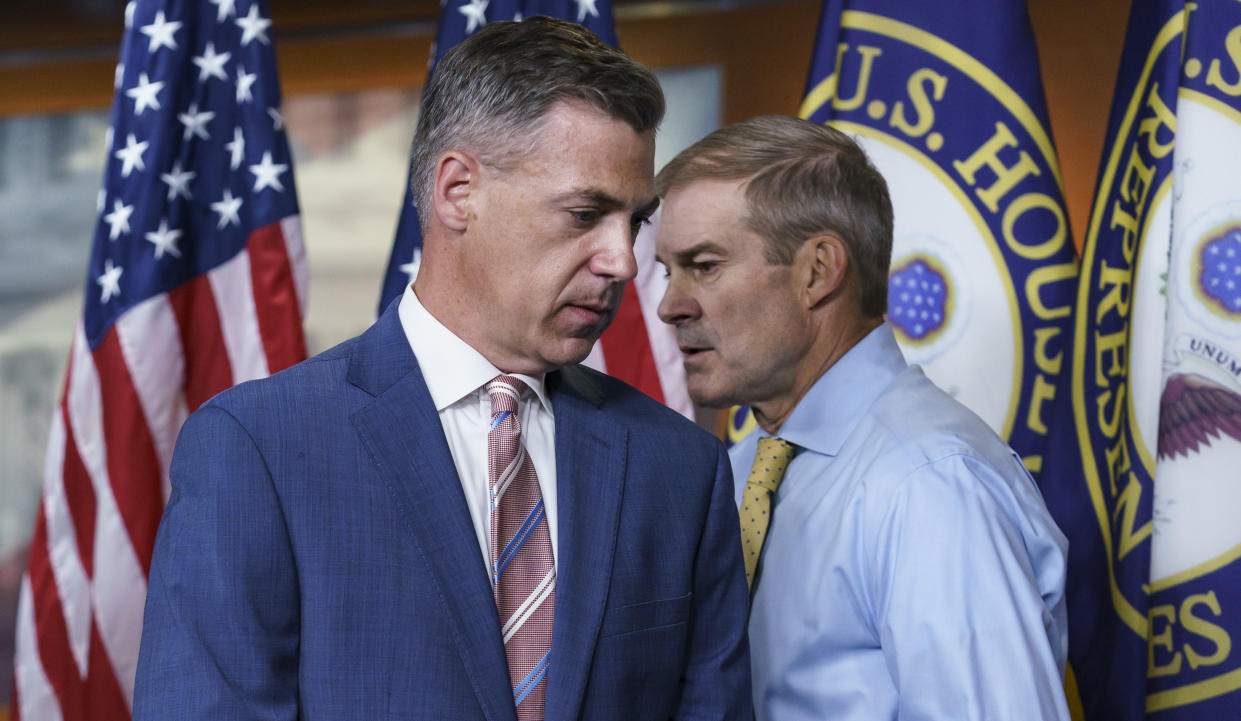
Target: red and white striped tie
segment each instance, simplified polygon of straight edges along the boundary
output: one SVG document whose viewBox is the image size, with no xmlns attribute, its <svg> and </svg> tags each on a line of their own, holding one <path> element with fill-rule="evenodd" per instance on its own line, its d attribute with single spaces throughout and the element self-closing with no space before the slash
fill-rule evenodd
<svg viewBox="0 0 1241 721">
<path fill-rule="evenodd" d="M 488 440 L 488 467 L 490 494 L 491 557 L 494 591 L 513 690 L 513 696 L 519 721 L 541 721 L 544 715 L 547 671 L 551 646 L 555 596 L 555 567 L 545 510 L 534 465 L 521 442 L 521 427 L 517 416 L 519 393 L 527 386 L 516 377 L 500 375 L 486 385 L 493 406 Z"/>
</svg>

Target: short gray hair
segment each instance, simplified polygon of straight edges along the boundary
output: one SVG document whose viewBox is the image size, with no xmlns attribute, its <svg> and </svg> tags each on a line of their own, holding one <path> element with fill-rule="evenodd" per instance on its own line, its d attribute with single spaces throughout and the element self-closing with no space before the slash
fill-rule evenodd
<svg viewBox="0 0 1241 721">
<path fill-rule="evenodd" d="M 858 279 L 861 312 L 870 317 L 882 316 L 887 308 L 887 279 L 892 248 L 893 209 L 885 180 L 850 136 L 828 126 L 784 116 L 769 115 L 756 117 L 719 129 L 678 155 L 660 171 L 656 183 L 659 196 L 698 180 L 749 180 L 745 189 L 747 226 L 765 239 L 764 256 L 770 264 L 789 264 L 805 240 L 828 231 L 842 239 Z"/>
<path fill-rule="evenodd" d="M 476 153 L 485 164 L 503 169 L 531 147 L 530 136 L 553 106 L 562 101 L 581 101 L 643 133 L 654 130 L 662 119 L 666 105 L 655 74 L 579 25 L 538 15 L 520 22 L 492 22 L 448 51 L 433 72 L 425 89 L 412 151 L 410 183 L 415 202 L 422 210 L 424 231 L 432 194 L 434 167 L 439 157 L 450 149 L 466 147 Z"/>
</svg>

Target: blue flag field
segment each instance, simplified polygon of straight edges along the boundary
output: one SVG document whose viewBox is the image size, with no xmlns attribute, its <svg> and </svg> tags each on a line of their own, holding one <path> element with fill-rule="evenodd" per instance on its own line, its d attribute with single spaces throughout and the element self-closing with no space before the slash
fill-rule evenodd
<svg viewBox="0 0 1241 721">
<path fill-rule="evenodd" d="M 801 115 L 855 135 L 889 183 L 895 212 L 894 245 L 887 316 L 909 362 L 921 365 L 931 379 L 977 413 L 1021 454 L 1032 473 L 1039 473 L 1067 358 L 1077 265 L 1063 201 L 1059 169 L 1049 130 L 1033 38 L 1024 2 L 980 2 L 912 3 L 895 0 L 828 0 L 824 6 Z"/>
<path fill-rule="evenodd" d="M 1241 630 L 1241 486 L 1234 475 L 1241 464 L 1241 198 L 1236 171 L 1241 166 L 1241 3 L 1201 2 L 1134 3 L 1083 256 L 1071 369 L 1071 400 L 1042 480 L 1047 503 L 1070 539 L 1070 656 L 1087 720 L 1238 718 L 1241 714 L 1241 655 L 1231 641 Z"/>
</svg>

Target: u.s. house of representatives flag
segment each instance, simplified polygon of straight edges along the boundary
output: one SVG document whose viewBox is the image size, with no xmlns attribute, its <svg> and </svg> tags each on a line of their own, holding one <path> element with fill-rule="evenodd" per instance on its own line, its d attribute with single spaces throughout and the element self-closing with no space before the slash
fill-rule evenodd
<svg viewBox="0 0 1241 721">
<path fill-rule="evenodd" d="M 1037 59 L 1024 1 L 976 0 L 917 3 L 900 0 L 826 0 L 801 115 L 855 135 L 888 182 L 896 214 L 887 317 L 909 362 L 921 364 L 930 378 L 977 413 L 1022 455 L 1031 471 L 1039 471 L 1061 375 L 1067 370 L 1066 352 L 1077 264 L 1062 200 L 1059 170 L 1047 124 Z"/>
<path fill-rule="evenodd" d="M 265 1 L 261 0 L 138 0 L 127 7 L 98 220 L 88 267 L 82 318 L 74 334 L 62 399 L 54 414 L 46 458 L 43 494 L 20 595 L 16 640 L 14 718 L 22 721 L 100 719 L 123 721 L 130 713 L 147 578 L 155 534 L 168 492 L 167 474 L 175 437 L 186 414 L 219 391 L 235 383 L 269 374 L 306 357 L 300 317 L 305 306 L 306 266 Z"/>
<path fill-rule="evenodd" d="M 627 288 L 616 317 L 585 363 L 617 377 L 689 417 L 693 418 L 693 407 L 687 392 L 681 358 L 672 330 L 658 319 L 657 310 L 666 282 L 654 259 L 654 223 L 643 227 L 634 248 L 639 274 Z M 490 21 L 518 20 L 537 14 L 573 21 L 589 29 L 611 46 L 617 47 L 617 40 L 610 0 L 446 0 L 442 7 L 436 41 L 432 54 L 431 71 L 447 51 Z M 422 238 L 412 194 L 407 182 L 404 200 L 393 247 L 381 292 L 379 312 L 399 296 L 416 275 L 421 257 Z"/>
<path fill-rule="evenodd" d="M 1193 3 L 1165 0 L 1133 6 L 1082 263 L 1071 377 L 1072 406 L 1063 423 L 1064 432 L 1044 474 L 1044 492 L 1055 516 L 1070 538 L 1069 612 L 1071 657 L 1087 719 L 1222 719 L 1241 715 L 1241 583 L 1241 245 L 1241 4 L 1234 0 Z"/>
</svg>

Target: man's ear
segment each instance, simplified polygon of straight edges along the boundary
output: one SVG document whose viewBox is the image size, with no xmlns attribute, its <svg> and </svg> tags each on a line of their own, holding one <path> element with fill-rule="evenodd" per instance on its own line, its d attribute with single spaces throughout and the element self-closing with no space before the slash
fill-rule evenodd
<svg viewBox="0 0 1241 721">
<path fill-rule="evenodd" d="M 450 230 L 458 233 L 465 232 L 471 218 L 470 205 L 471 191 L 476 190 L 480 175 L 480 164 L 474 156 L 466 152 L 454 150 L 446 153 L 440 157 L 435 167 L 431 200 L 433 208 L 431 210 L 440 223 Z"/>
<path fill-rule="evenodd" d="M 830 298 L 839 295 L 843 290 L 849 261 L 848 254 L 843 241 L 835 235 L 826 233 L 808 239 L 799 252 L 797 260 L 804 264 L 805 271 L 800 276 L 805 279 L 805 301 L 808 308 L 815 308 Z"/>
</svg>

